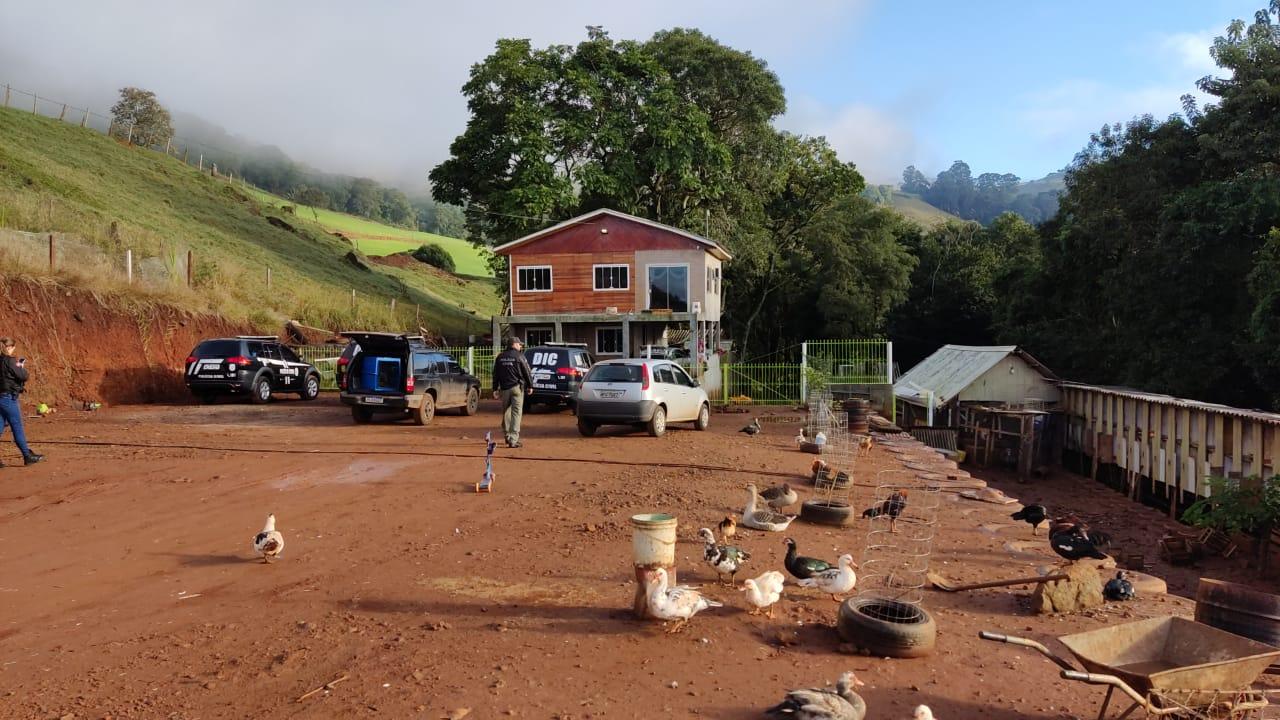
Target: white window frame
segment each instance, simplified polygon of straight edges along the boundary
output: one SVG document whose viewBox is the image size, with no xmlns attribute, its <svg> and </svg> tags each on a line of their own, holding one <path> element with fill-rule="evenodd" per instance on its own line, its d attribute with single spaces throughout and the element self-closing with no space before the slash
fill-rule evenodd
<svg viewBox="0 0 1280 720">
<path fill-rule="evenodd" d="M 597 356 L 604 355 L 625 355 L 626 340 L 623 326 L 618 325 L 616 326 L 604 326 L 595 328 L 595 347 Z M 620 338 L 619 347 L 616 352 L 611 351 L 607 352 L 601 349 L 600 340 L 600 331 L 618 331 Z"/>
<path fill-rule="evenodd" d="M 515 272 L 514 279 L 516 292 L 522 294 L 549 293 L 554 291 L 554 268 L 550 265 L 532 265 L 530 266 L 517 266 L 514 268 Z M 520 270 L 541 270 L 543 269 L 547 270 L 549 274 L 549 285 L 548 289 L 535 289 L 525 290 L 520 288 Z"/>
<path fill-rule="evenodd" d="M 631 276 L 631 265 L 624 263 L 608 263 L 604 264 L 592 264 L 592 284 L 594 292 L 631 292 L 630 282 Z M 626 274 L 627 286 L 623 288 L 601 288 L 596 286 L 596 270 L 602 268 L 622 268 L 626 270 Z"/>
<path fill-rule="evenodd" d="M 719 266 L 714 269 L 714 294 L 718 297 L 721 293 L 721 270 Z"/>
<path fill-rule="evenodd" d="M 691 280 L 689 272 L 690 267 L 689 263 L 654 263 L 645 265 L 645 300 L 644 309 L 653 310 L 651 303 L 651 294 L 650 269 L 655 268 L 684 268 L 686 271 L 686 301 L 687 307 L 685 311 L 678 311 L 672 310 L 672 312 L 688 312 L 692 306 L 693 300 L 691 289 Z"/>
<path fill-rule="evenodd" d="M 554 331 L 554 326 L 533 326 L 525 329 L 524 332 L 525 337 L 523 338 L 526 342 L 526 346 L 532 346 L 544 343 L 538 343 L 530 342 L 529 334 L 536 332 L 545 332 L 549 334 L 548 342 L 555 342 Z"/>
</svg>

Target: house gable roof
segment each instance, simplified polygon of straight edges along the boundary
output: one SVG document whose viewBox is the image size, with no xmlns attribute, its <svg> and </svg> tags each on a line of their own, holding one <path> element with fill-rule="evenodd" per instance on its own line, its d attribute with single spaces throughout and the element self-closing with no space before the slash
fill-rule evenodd
<svg viewBox="0 0 1280 720">
<path fill-rule="evenodd" d="M 894 385 L 894 396 L 907 401 L 922 404 L 927 401 L 929 391 L 933 392 L 935 405 L 942 405 L 951 401 L 989 370 L 1011 355 L 1017 355 L 1050 381 L 1057 382 L 1058 378 L 1040 362 L 1016 346 L 976 346 L 944 345 L 897 380 Z"/>
<path fill-rule="evenodd" d="M 534 242 L 573 226 L 585 223 L 605 215 L 641 224 L 680 236 L 703 246 L 706 251 L 723 261 L 730 260 L 732 256 L 718 243 L 705 237 L 654 221 L 607 208 L 601 208 L 538 231 L 494 248 L 493 253 L 500 255 L 505 255 L 515 248 Z"/>
</svg>

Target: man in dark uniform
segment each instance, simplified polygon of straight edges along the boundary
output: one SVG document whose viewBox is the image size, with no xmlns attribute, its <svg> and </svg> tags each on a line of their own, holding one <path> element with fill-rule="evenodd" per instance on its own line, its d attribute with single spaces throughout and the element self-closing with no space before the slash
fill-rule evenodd
<svg viewBox="0 0 1280 720">
<path fill-rule="evenodd" d="M 532 372 L 523 352 L 523 341 L 518 336 L 508 339 L 507 348 L 495 358 L 493 373 L 493 396 L 503 401 L 503 418 L 502 427 L 508 447 L 517 448 L 522 446 L 519 439 L 524 398 L 532 390 L 533 384 Z"/>
</svg>

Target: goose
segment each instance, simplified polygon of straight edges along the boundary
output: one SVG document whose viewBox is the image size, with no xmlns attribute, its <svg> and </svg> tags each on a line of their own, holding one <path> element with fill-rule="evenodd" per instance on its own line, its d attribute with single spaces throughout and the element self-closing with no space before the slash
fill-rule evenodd
<svg viewBox="0 0 1280 720">
<path fill-rule="evenodd" d="M 778 532 L 785 531 L 796 516 L 787 515 L 766 509 L 757 509 L 757 503 L 759 498 L 756 486 L 750 483 L 747 487 L 750 494 L 740 522 L 744 526 L 759 530 Z"/>
<path fill-rule="evenodd" d="M 723 604 L 706 598 L 694 588 L 687 586 L 668 587 L 668 577 L 665 568 L 660 567 L 652 572 L 648 594 L 649 608 L 654 616 L 664 621 L 675 620 L 675 625 L 668 629 L 668 633 L 677 632 L 684 627 L 695 614 L 707 608 L 723 607 Z"/>
<path fill-rule="evenodd" d="M 253 539 L 253 548 L 256 553 L 263 558 L 263 563 L 269 563 L 272 558 L 280 556 L 284 546 L 283 535 L 275 529 L 275 515 L 270 513 L 263 528 Z"/>
<path fill-rule="evenodd" d="M 846 672 L 839 679 L 834 690 L 814 688 L 789 691 L 781 703 L 765 711 L 766 715 L 804 720 L 864 720 L 866 713 L 866 702 L 854 691 L 855 687 L 865 685 L 851 672 Z"/>
<path fill-rule="evenodd" d="M 796 436 L 795 441 L 798 444 L 802 444 L 808 441 L 807 433 L 803 426 L 799 428 L 798 436 Z"/>
<path fill-rule="evenodd" d="M 708 528 L 701 528 L 699 534 L 705 543 L 704 560 L 717 572 L 718 580 L 723 583 L 723 574 L 731 574 L 730 586 L 736 584 L 736 572 L 750 557 L 749 553 L 735 546 L 717 544 L 713 532 Z"/>
<path fill-rule="evenodd" d="M 858 565 L 848 553 L 839 558 L 837 567 L 813 574 L 811 577 L 799 580 L 798 584 L 803 587 L 816 588 L 831 595 L 833 600 L 840 601 L 838 595 L 847 593 L 853 590 L 856 585 L 857 576 L 854 570 Z"/>
<path fill-rule="evenodd" d="M 778 509 L 793 505 L 799 501 L 798 494 L 791 488 L 789 484 L 785 483 L 780 486 L 771 487 L 760 493 L 760 497 L 766 501 L 771 508 Z"/>
<path fill-rule="evenodd" d="M 747 602 L 754 608 L 748 614 L 755 615 L 767 608 L 767 616 L 773 619 L 773 606 L 780 598 L 784 588 L 785 578 L 781 572 L 775 571 L 769 571 L 756 578 L 744 580 L 744 586 L 740 589 L 746 593 Z"/>
</svg>

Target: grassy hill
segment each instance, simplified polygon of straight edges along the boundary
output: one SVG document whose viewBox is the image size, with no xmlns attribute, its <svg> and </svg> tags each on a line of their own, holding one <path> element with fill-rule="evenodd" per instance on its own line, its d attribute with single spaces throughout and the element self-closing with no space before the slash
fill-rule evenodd
<svg viewBox="0 0 1280 720">
<path fill-rule="evenodd" d="M 94 131 L 17 110 L 0 109 L 0 227 L 37 233 L 62 232 L 69 236 L 55 271 L 33 260 L 31 253 L 12 237 L 0 238 L 0 271 L 33 276 L 55 274 L 94 291 L 121 292 L 252 323 L 264 330 L 277 331 L 282 320 L 290 318 L 325 328 L 412 329 L 416 307 L 424 324 L 455 342 L 484 331 L 484 319 L 501 309 L 490 278 L 448 275 L 413 262 L 397 268 L 360 260 L 348 243 L 330 234 L 323 223 L 283 213 L 247 193 L 245 189 L 151 150 L 127 146 Z M 181 272 L 157 273 L 166 280 L 122 286 L 118 267 L 125 249 L 132 250 L 136 268 L 171 268 L 183 261 L 189 248 L 195 254 L 194 287 L 187 288 Z M 417 238 L 404 241 L 406 249 L 421 244 Z M 480 271 L 475 263 L 461 264 L 464 270 Z M 266 268 L 272 269 L 272 287 L 266 284 Z"/>
<path fill-rule="evenodd" d="M 898 190 L 894 190 L 889 205 L 908 218 L 926 227 L 932 227 L 952 220 L 961 221 L 959 217 L 935 207 L 916 195 Z"/>
<path fill-rule="evenodd" d="M 302 205 L 279 197 L 255 188 L 247 188 L 248 192 L 265 204 L 275 207 L 294 205 L 296 216 L 314 221 L 328 230 L 341 232 L 346 236 L 353 239 L 359 251 L 370 256 L 382 256 L 414 250 L 426 243 L 439 243 L 454 259 L 458 273 L 477 276 L 487 276 L 492 274 L 483 256 L 472 244 L 464 240 L 382 224 L 368 219 L 326 209 Z"/>
</svg>

